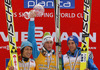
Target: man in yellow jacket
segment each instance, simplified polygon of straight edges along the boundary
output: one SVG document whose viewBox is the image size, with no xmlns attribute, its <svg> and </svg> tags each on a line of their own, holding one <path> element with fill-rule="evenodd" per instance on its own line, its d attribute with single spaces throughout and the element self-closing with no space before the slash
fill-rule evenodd
<svg viewBox="0 0 100 70">
<path fill-rule="evenodd" d="M 33 47 L 33 49 L 32 54 L 35 60 L 36 64 L 36 70 L 50 70 L 48 69 L 52 70 L 56 70 L 56 56 L 54 50 L 52 48 L 53 44 L 53 40 L 52 36 L 48 33 L 47 32 L 44 34 L 42 42 L 43 46 L 42 50 L 40 51 L 38 51 L 37 47 L 38 49 L 38 47 L 36 43 L 35 34 L 35 25 L 34 18 L 35 20 L 35 15 L 34 11 L 30 11 L 30 18 L 28 32 L 28 41 L 30 41 L 32 43 Z"/>
<path fill-rule="evenodd" d="M 19 70 L 35 70 L 35 65 L 36 67 L 35 62 L 32 58 L 31 60 L 30 57 L 32 54 L 32 44 L 28 41 L 24 41 L 23 43 L 22 41 L 21 48 L 21 56 L 19 60 Z M 14 70 L 14 68 L 15 67 L 11 66 L 11 59 L 8 63 L 8 65 L 6 69 L 7 70 Z"/>
</svg>

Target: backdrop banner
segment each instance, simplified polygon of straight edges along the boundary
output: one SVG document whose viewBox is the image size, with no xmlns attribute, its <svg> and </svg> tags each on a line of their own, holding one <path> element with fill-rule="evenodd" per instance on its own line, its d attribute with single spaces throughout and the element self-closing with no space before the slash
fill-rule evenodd
<svg viewBox="0 0 100 70">
<path fill-rule="evenodd" d="M 29 12 L 35 4 L 39 3 L 43 5 L 44 5 L 45 9 L 43 16 L 37 16 L 35 19 L 35 26 L 36 24 L 35 31 L 35 35 L 38 47 L 38 49 L 41 49 L 42 45 L 42 38 L 44 33 L 47 32 L 49 32 L 53 37 L 55 42 L 55 23 L 54 14 L 53 3 L 52 5 L 53 0 L 31 0 L 31 3 L 30 0 L 12 0 L 12 4 L 14 17 L 14 22 L 16 38 L 18 53 L 19 55 L 20 53 L 20 49 L 21 43 L 22 41 L 26 41 L 28 36 L 28 27 L 29 19 L 25 13 Z M 60 13 L 61 21 L 61 34 L 62 54 L 66 54 L 66 53 L 69 49 L 67 45 L 67 40 L 68 36 L 73 35 L 77 36 L 79 40 L 79 47 L 81 47 L 82 30 L 83 24 L 83 4 L 84 0 L 62 0 L 60 1 L 61 7 Z M 100 26 L 100 22 L 99 24 L 100 16 L 100 7 L 99 0 L 92 0 L 92 4 L 91 19 L 90 29 L 89 50 L 93 52 L 94 58 L 94 62 L 98 68 L 99 69 L 100 69 L 100 65 L 99 58 L 100 58 L 99 53 L 100 49 L 99 45 L 100 41 L 100 30 L 99 32 Z M 7 28 L 6 17 L 5 9 L 4 0 L 0 0 L 0 66 L 1 70 L 5 70 L 9 57 L 10 59 L 9 48 L 7 32 Z M 55 49 L 55 44 L 54 42 L 53 49 Z M 68 7 L 69 6 L 71 7 Z"/>
</svg>

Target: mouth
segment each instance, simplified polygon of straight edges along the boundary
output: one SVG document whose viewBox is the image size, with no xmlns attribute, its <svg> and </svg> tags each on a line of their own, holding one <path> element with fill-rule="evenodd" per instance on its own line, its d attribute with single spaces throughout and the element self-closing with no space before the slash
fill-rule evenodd
<svg viewBox="0 0 100 70">
<path fill-rule="evenodd" d="M 73 47 L 70 47 L 70 49 L 73 49 Z"/>
<path fill-rule="evenodd" d="M 48 49 L 53 49 L 50 47 L 48 47 Z"/>
<path fill-rule="evenodd" d="M 69 49 L 72 51 L 75 49 L 72 47 Z"/>
<path fill-rule="evenodd" d="M 49 46 L 47 50 L 50 51 L 51 51 L 52 48 L 50 47 Z"/>
<path fill-rule="evenodd" d="M 30 55 L 32 54 L 27 54 L 28 57 L 32 56 Z"/>
</svg>

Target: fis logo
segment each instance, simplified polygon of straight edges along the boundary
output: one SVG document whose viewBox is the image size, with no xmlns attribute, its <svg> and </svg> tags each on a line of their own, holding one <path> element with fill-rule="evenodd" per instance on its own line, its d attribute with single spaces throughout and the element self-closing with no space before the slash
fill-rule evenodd
<svg viewBox="0 0 100 70">
<path fill-rule="evenodd" d="M 24 8 L 33 8 L 36 4 L 40 4 L 44 6 L 44 8 L 54 8 L 54 0 L 24 0 Z M 60 0 L 60 8 L 67 9 L 74 9 L 75 7 L 75 0 Z"/>
</svg>

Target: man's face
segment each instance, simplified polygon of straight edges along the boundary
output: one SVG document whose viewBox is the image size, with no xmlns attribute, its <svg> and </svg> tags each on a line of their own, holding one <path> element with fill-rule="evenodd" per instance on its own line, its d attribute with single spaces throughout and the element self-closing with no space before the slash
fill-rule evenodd
<svg viewBox="0 0 100 70">
<path fill-rule="evenodd" d="M 52 49 L 53 43 L 52 41 L 47 41 L 44 43 L 44 47 L 49 51 L 53 50 Z"/>
<path fill-rule="evenodd" d="M 70 40 L 68 42 L 69 51 L 70 49 L 71 53 L 74 53 L 76 49 L 76 45 L 74 41 Z"/>
<path fill-rule="evenodd" d="M 30 57 L 32 53 L 32 48 L 28 46 L 26 46 L 23 51 L 23 57 L 30 58 Z"/>
</svg>

